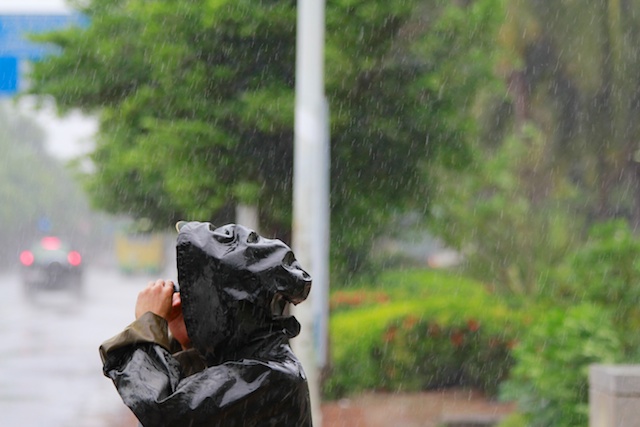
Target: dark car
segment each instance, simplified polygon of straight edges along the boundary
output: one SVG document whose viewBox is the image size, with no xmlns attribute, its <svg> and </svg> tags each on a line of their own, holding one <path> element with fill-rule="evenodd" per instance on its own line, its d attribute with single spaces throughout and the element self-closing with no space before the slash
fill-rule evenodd
<svg viewBox="0 0 640 427">
<path fill-rule="evenodd" d="M 21 273 L 22 281 L 26 292 L 29 296 L 38 290 L 52 289 L 67 289 L 82 294 L 82 278 L 83 274 L 82 255 L 77 251 L 71 249 L 67 243 L 63 242 L 60 238 L 53 236 L 48 236 L 41 239 L 29 249 L 20 252 Z"/>
</svg>

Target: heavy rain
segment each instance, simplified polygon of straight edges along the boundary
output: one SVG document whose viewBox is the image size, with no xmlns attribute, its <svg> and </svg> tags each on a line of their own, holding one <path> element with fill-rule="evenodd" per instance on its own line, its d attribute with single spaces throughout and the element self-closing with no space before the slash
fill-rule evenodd
<svg viewBox="0 0 640 427">
<path fill-rule="evenodd" d="M 2 274 L 3 296 L 0 303 L 2 315 L 2 344 L 0 360 L 0 423 L 4 426 L 86 426 L 103 427 L 124 425 L 128 419 L 119 396 L 113 392 L 113 386 L 101 373 L 102 369 L 97 349 L 101 342 L 114 334 L 133 320 L 132 302 L 147 279 L 143 277 L 132 278 L 119 274 L 114 270 L 94 266 L 86 270 L 83 295 L 80 299 L 74 293 L 46 291 L 26 299 L 21 278 L 14 272 Z"/>
<path fill-rule="evenodd" d="M 640 418 L 640 260 L 640 0 L 189 0 L 25 0 L 0 3 L 0 354 L 0 426 L 107 426 L 256 425 L 376 426 L 633 427 Z"/>
</svg>

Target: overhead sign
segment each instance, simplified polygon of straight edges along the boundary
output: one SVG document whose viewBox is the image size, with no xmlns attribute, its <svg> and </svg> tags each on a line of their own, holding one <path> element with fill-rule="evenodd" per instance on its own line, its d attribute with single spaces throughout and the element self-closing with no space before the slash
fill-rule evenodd
<svg viewBox="0 0 640 427">
<path fill-rule="evenodd" d="M 15 93 L 18 89 L 18 63 L 17 58 L 13 57 L 0 57 L 0 93 Z"/>
<path fill-rule="evenodd" d="M 57 53 L 55 47 L 47 44 L 34 42 L 29 39 L 30 35 L 58 30 L 71 26 L 84 26 L 89 21 L 83 15 L 76 13 L 69 14 L 8 14 L 0 15 L 0 95 L 13 95 L 20 89 L 20 61 L 25 60 L 36 61 L 49 54 Z"/>
</svg>

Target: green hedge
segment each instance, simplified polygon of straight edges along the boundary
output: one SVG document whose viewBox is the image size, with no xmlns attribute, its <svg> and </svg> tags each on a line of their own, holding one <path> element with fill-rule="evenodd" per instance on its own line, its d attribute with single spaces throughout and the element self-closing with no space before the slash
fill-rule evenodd
<svg viewBox="0 0 640 427">
<path fill-rule="evenodd" d="M 379 362 L 381 381 L 384 387 L 393 390 L 407 390 L 438 389 L 454 386 L 468 386 L 483 390 L 491 395 L 495 395 L 499 385 L 506 377 L 513 363 L 511 352 L 515 340 L 505 338 L 503 333 L 488 334 L 481 326 L 478 320 L 471 318 L 464 322 L 456 321 L 447 326 L 432 320 L 417 319 L 413 316 L 408 316 L 400 322 L 392 322 L 384 332 L 382 345 L 374 347 L 372 357 Z"/>
<path fill-rule="evenodd" d="M 622 352 L 619 337 L 613 325 L 611 311 L 597 305 L 584 303 L 571 308 L 550 307 L 545 310 L 539 309 L 536 322 L 532 323 L 512 353 L 516 362 L 509 379 L 502 384 L 501 394 L 504 399 L 518 401 L 518 407 L 529 427 L 563 427 L 584 426 L 588 424 L 588 368 L 593 363 L 617 363 Z"/>
<path fill-rule="evenodd" d="M 522 319 L 513 312 L 504 301 L 486 292 L 482 284 L 438 271 L 419 270 L 410 271 L 386 272 L 376 283 L 350 291 L 361 296 L 351 300 L 359 303 L 350 308 L 341 307 L 332 314 L 330 324 L 332 366 L 324 388 L 325 396 L 332 398 L 368 389 L 413 390 L 431 388 L 458 382 L 480 387 L 489 392 L 495 392 L 497 383 L 508 370 L 512 362 L 509 350 L 522 324 Z M 343 291 L 339 294 L 342 301 L 349 300 Z M 453 365 L 459 367 L 455 374 L 451 374 Z M 438 336 L 432 335 L 437 328 Z"/>
</svg>

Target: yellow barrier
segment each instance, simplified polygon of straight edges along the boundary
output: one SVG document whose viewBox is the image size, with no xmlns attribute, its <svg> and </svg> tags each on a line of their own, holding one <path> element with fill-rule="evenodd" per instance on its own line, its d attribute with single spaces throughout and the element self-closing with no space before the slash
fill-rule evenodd
<svg viewBox="0 0 640 427">
<path fill-rule="evenodd" d="M 165 256 L 164 239 L 163 235 L 156 233 L 141 233 L 139 234 L 116 234 L 115 239 L 115 245 L 116 257 L 119 267 L 122 272 L 131 274 L 136 273 L 160 273 L 164 268 Z"/>
</svg>

